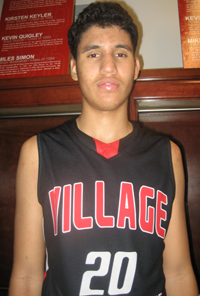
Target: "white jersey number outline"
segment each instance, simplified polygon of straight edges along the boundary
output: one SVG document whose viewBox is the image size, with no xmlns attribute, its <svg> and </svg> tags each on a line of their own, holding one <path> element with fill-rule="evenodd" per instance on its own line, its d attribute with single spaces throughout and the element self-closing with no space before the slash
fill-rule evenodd
<svg viewBox="0 0 200 296">
<path fill-rule="evenodd" d="M 108 295 L 117 295 L 128 294 L 131 290 L 134 280 L 137 262 L 137 252 L 117 252 L 114 256 L 109 285 L 108 290 Z M 84 273 L 82 279 L 79 296 L 94 295 L 103 295 L 105 290 L 95 289 L 90 288 L 91 281 L 93 277 L 100 277 L 104 276 L 108 273 L 111 259 L 111 252 L 90 252 L 86 258 L 86 264 L 94 264 L 97 258 L 101 258 L 100 266 L 98 270 L 89 270 Z M 124 258 L 128 258 L 128 262 L 125 275 L 123 284 L 121 288 L 118 288 L 118 283 L 121 269 Z"/>
</svg>

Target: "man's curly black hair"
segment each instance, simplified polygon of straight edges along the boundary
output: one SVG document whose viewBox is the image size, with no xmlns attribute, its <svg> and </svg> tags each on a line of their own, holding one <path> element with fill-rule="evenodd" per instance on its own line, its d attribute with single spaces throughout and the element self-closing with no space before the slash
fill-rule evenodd
<svg viewBox="0 0 200 296">
<path fill-rule="evenodd" d="M 77 48 L 81 38 L 82 34 L 93 26 L 97 26 L 101 28 L 104 28 L 113 26 L 117 26 L 122 29 L 126 31 L 130 36 L 133 46 L 134 53 L 137 45 L 138 37 L 138 33 L 137 28 L 132 19 L 126 10 L 121 7 L 118 3 L 112 2 L 93 2 L 82 11 L 78 16 L 77 20 L 73 23 L 68 32 L 68 42 L 70 49 L 72 55 L 75 60 L 77 59 Z"/>
</svg>

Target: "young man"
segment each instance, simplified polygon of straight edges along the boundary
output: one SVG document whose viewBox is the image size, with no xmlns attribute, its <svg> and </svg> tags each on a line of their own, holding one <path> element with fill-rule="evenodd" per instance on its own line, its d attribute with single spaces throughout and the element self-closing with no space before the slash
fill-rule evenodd
<svg viewBox="0 0 200 296">
<path fill-rule="evenodd" d="M 140 128 L 138 124 L 129 122 L 127 114 L 128 98 L 139 71 L 139 60 L 134 56 L 137 43 L 137 30 L 130 17 L 119 5 L 112 2 L 91 3 L 80 15 L 69 31 L 69 44 L 73 57 L 71 61 L 71 74 L 74 80 L 78 80 L 82 94 L 83 103 L 82 112 L 76 121 L 70 121 L 53 130 L 41 133 L 30 139 L 23 145 L 20 157 L 17 176 L 17 197 L 14 256 L 14 262 L 9 295 L 61 295 L 78 296 L 87 295 L 182 296 L 198 296 L 197 287 L 190 260 L 184 209 L 184 177 L 180 151 L 177 146 L 166 138 Z M 46 251 L 46 272 L 44 276 L 45 249 Z"/>
</svg>

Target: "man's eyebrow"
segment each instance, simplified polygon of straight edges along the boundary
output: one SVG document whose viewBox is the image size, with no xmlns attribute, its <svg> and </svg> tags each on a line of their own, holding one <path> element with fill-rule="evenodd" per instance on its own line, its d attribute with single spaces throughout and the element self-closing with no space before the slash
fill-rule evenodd
<svg viewBox="0 0 200 296">
<path fill-rule="evenodd" d="M 82 51 L 82 53 L 85 53 L 91 50 L 95 49 L 99 49 L 101 47 L 97 45 L 90 45 L 85 47 L 84 47 Z"/>
<path fill-rule="evenodd" d="M 118 49 L 122 48 L 127 50 L 131 52 L 133 50 L 127 45 L 123 44 L 119 44 L 114 47 L 116 48 L 120 48 Z"/>
</svg>

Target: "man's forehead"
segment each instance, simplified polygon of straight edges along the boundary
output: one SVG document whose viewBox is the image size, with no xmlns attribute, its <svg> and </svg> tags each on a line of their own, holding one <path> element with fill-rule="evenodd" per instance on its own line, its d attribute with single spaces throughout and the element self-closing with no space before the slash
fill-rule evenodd
<svg viewBox="0 0 200 296">
<path fill-rule="evenodd" d="M 84 51 L 88 51 L 90 49 L 96 49 L 102 47 L 106 44 L 113 44 L 114 47 L 119 48 L 123 48 L 131 51 L 134 49 L 133 48 L 130 35 L 124 30 L 121 28 L 117 26 L 107 26 L 103 28 L 95 25 L 91 27 L 86 31 L 82 34 L 79 44 L 80 47 L 84 48 Z M 83 50 L 82 48 L 81 53 Z"/>
<path fill-rule="evenodd" d="M 95 24 L 91 26 L 88 29 L 82 33 L 81 38 L 85 36 L 83 35 L 90 35 L 91 31 L 93 34 L 93 35 L 97 35 L 98 37 L 99 32 L 106 34 L 106 33 L 110 31 L 113 32 L 113 31 L 120 32 L 123 34 L 124 33 L 129 35 L 125 30 L 120 27 L 116 25 L 112 25 L 102 26 L 104 27 Z"/>
</svg>

